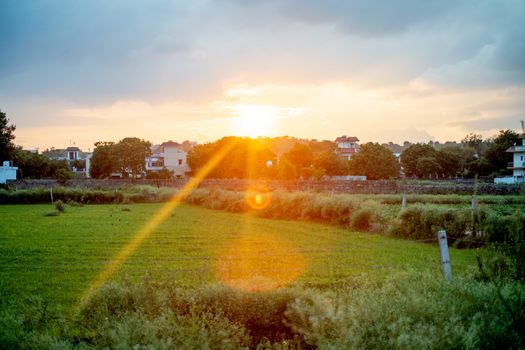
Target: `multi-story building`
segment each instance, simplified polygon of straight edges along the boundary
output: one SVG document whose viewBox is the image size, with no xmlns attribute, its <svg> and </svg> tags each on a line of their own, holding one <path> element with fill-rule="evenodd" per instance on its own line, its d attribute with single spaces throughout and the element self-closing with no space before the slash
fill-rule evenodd
<svg viewBox="0 0 525 350">
<path fill-rule="evenodd" d="M 79 148 L 75 146 L 71 146 L 64 149 L 53 149 L 45 150 L 42 154 L 50 159 L 57 160 L 64 160 L 66 161 L 71 172 L 77 176 L 90 177 L 89 172 L 92 154 L 92 152 L 84 152 Z"/>
<path fill-rule="evenodd" d="M 336 138 L 335 142 L 337 145 L 336 153 L 345 159 L 350 160 L 354 154 L 359 151 L 359 144 L 358 146 L 359 139 L 356 137 L 349 137 L 343 134 L 343 136 Z"/>
<path fill-rule="evenodd" d="M 518 144 L 509 148 L 507 152 L 513 153 L 513 162 L 507 165 L 509 170 L 510 168 L 513 172 L 512 176 L 514 183 L 518 183 L 525 182 L 525 133 L 520 134 L 521 144 L 522 145 Z"/>
<path fill-rule="evenodd" d="M 183 177 L 190 171 L 190 169 L 187 163 L 187 154 L 179 143 L 170 141 L 157 145 L 153 145 L 151 148 L 152 153 L 150 157 L 146 158 L 146 170 L 153 171 L 158 171 L 165 168 L 173 172 L 173 175 L 178 178 Z"/>
</svg>

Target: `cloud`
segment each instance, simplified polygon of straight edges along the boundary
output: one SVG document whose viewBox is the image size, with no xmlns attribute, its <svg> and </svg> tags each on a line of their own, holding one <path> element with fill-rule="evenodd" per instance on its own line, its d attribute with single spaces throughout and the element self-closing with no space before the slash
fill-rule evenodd
<svg viewBox="0 0 525 350">
<path fill-rule="evenodd" d="M 453 126 L 460 126 L 467 130 L 471 130 L 476 132 L 485 131 L 504 130 L 506 129 L 517 130 L 520 125 L 520 120 L 524 119 L 523 113 L 519 115 L 514 115 L 506 116 L 495 118 L 481 118 L 448 123 Z"/>
<path fill-rule="evenodd" d="M 120 135 L 116 122 L 129 121 L 126 131 L 146 132 L 154 137 L 155 127 L 141 122 L 141 117 L 165 123 L 174 134 L 183 126 L 197 139 L 209 139 L 218 127 L 201 127 L 226 116 L 218 105 L 244 103 L 304 109 L 300 117 L 280 120 L 283 132 L 307 137 L 332 138 L 343 131 L 394 141 L 410 132 L 417 138 L 433 137 L 440 140 L 456 137 L 475 125 L 467 121 L 498 119 L 521 114 L 525 107 L 525 26 L 525 4 L 524 0 L 446 1 L 388 0 L 383 2 L 348 0 L 291 0 L 243 1 L 239 0 L 151 1 L 128 0 L 76 2 L 57 0 L 26 1 L 6 0 L 1 4 L 0 19 L 0 105 L 23 128 L 39 125 L 89 124 L 104 121 L 115 126 L 116 135 Z M 391 129 L 391 135 L 380 130 Z"/>
</svg>

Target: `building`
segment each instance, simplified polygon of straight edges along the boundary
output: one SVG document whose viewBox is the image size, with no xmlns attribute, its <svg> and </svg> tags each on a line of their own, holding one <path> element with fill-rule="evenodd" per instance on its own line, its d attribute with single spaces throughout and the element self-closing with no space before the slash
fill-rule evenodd
<svg viewBox="0 0 525 350">
<path fill-rule="evenodd" d="M 90 177 L 89 172 L 92 152 L 83 152 L 79 148 L 74 146 L 70 146 L 65 149 L 56 149 L 52 148 L 48 150 L 45 150 L 42 154 L 50 159 L 57 160 L 64 160 L 66 161 L 71 172 L 75 175 L 81 177 Z"/>
<path fill-rule="evenodd" d="M 3 165 L 1 166 L 0 167 L 0 184 L 6 184 L 7 180 L 16 180 L 18 167 L 11 166 L 11 163 L 8 161 L 3 161 Z"/>
<path fill-rule="evenodd" d="M 358 146 L 359 139 L 356 137 L 349 137 L 343 134 L 343 136 L 336 138 L 335 142 L 337 146 L 336 153 L 345 159 L 350 160 L 354 154 L 359 151 L 359 144 Z"/>
<path fill-rule="evenodd" d="M 508 164 L 508 169 L 511 169 L 513 172 L 512 176 L 503 177 L 499 177 L 494 179 L 495 183 L 504 183 L 508 184 L 521 183 L 525 183 L 525 133 L 520 134 L 521 143 L 513 146 L 509 148 L 506 152 L 513 153 L 513 162 Z"/>
<path fill-rule="evenodd" d="M 146 158 L 146 170 L 151 171 L 158 171 L 165 168 L 173 172 L 173 175 L 178 178 L 183 177 L 190 171 L 190 169 L 187 163 L 187 154 L 183 149 L 182 145 L 176 142 L 169 141 L 158 145 L 153 145 L 151 148 L 152 153 L 150 157 Z"/>
</svg>

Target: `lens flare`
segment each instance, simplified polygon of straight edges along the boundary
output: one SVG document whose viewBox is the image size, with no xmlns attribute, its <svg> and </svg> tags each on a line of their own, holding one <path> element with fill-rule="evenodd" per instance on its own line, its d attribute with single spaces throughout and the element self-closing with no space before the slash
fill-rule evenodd
<svg viewBox="0 0 525 350">
<path fill-rule="evenodd" d="M 272 237 L 262 236 L 255 234 L 246 234 L 221 251 L 216 260 L 215 271 L 217 279 L 223 283 L 233 288 L 244 291 L 266 291 L 276 289 L 288 285 L 302 275 L 305 269 L 306 263 L 302 255 L 290 246 Z"/>
<path fill-rule="evenodd" d="M 250 188 L 246 190 L 245 194 L 245 198 L 246 202 L 251 208 L 256 210 L 260 210 L 264 209 L 270 205 L 272 198 L 272 194 L 266 186 L 255 186 Z"/>
</svg>

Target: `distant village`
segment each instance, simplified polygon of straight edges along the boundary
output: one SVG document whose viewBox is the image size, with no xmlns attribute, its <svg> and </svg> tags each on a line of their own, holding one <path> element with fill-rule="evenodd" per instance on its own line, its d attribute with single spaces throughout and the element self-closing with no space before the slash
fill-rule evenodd
<svg viewBox="0 0 525 350">
<path fill-rule="evenodd" d="M 285 159 L 295 165 L 294 176 L 284 178 L 319 176 L 324 177 L 328 176 L 334 179 L 359 180 L 382 178 L 394 178 L 401 176 L 423 178 L 434 178 L 466 176 L 471 169 L 468 167 L 490 167 L 491 157 L 501 157 L 501 155 L 490 155 L 494 150 L 494 139 L 490 145 L 484 145 L 482 140 L 474 134 L 469 134 L 461 143 L 449 142 L 442 144 L 435 142 L 424 144 L 414 144 L 406 142 L 402 145 L 391 143 L 385 143 L 379 146 L 388 150 L 398 165 L 398 170 L 393 169 L 391 175 L 384 176 L 345 170 L 346 162 L 350 163 L 362 150 L 358 137 L 343 135 L 332 141 L 304 140 L 287 137 L 270 139 L 261 138 L 273 153 L 264 162 L 268 168 Z M 186 141 L 182 143 L 168 141 L 160 144 L 149 145 L 149 151 L 144 158 L 142 170 L 138 172 L 137 177 L 154 177 L 160 174 L 167 174 L 167 178 L 184 178 L 192 175 L 192 167 L 188 161 L 188 156 L 195 148 L 204 147 L 194 142 Z M 495 184 L 523 183 L 525 178 L 525 133 L 519 134 L 514 133 L 514 143 L 503 150 L 513 160 L 500 165 L 501 169 L 491 167 L 499 172 L 491 172 L 499 176 L 493 176 Z M 89 178 L 93 176 L 92 165 L 94 152 L 86 152 L 74 145 L 61 149 L 50 148 L 40 153 L 44 157 L 52 161 L 61 162 L 66 165 L 73 178 Z M 14 161 L 4 160 L 0 170 L 0 183 L 31 177 L 24 174 Z M 449 165 L 455 169 L 445 171 L 446 162 L 455 162 L 452 158 L 457 157 L 453 152 L 468 153 L 460 147 L 471 149 L 470 160 L 465 160 L 463 164 Z M 316 148 L 324 151 L 324 163 L 328 162 L 326 154 L 331 152 L 339 160 L 329 160 L 338 164 L 340 170 L 332 170 L 337 165 L 319 166 L 314 157 L 320 158 L 319 153 L 315 153 Z M 109 173 L 95 177 L 116 178 L 128 177 L 127 171 L 113 169 Z M 411 153 L 419 153 L 419 158 L 411 169 L 409 157 Z M 300 154 L 294 156 L 307 159 L 303 164 L 293 163 L 294 151 Z M 505 142 L 509 143 L 508 135 L 510 131 L 501 131 L 499 137 L 506 137 Z M 314 151 L 299 149 L 296 145 L 308 147 Z M 418 163 L 422 169 L 423 163 L 428 172 L 418 170 Z M 194 161 L 193 167 L 199 167 L 198 161 Z M 30 153 L 39 154 L 38 150 L 31 150 Z M 482 160 L 481 156 L 483 151 L 486 155 Z M 324 166 L 323 171 L 315 173 Z M 363 157 L 372 158 L 363 153 Z M 433 159 L 441 164 L 434 164 Z M 366 169 L 367 164 L 361 166 Z M 473 171 L 483 170 L 477 168 Z"/>
</svg>

